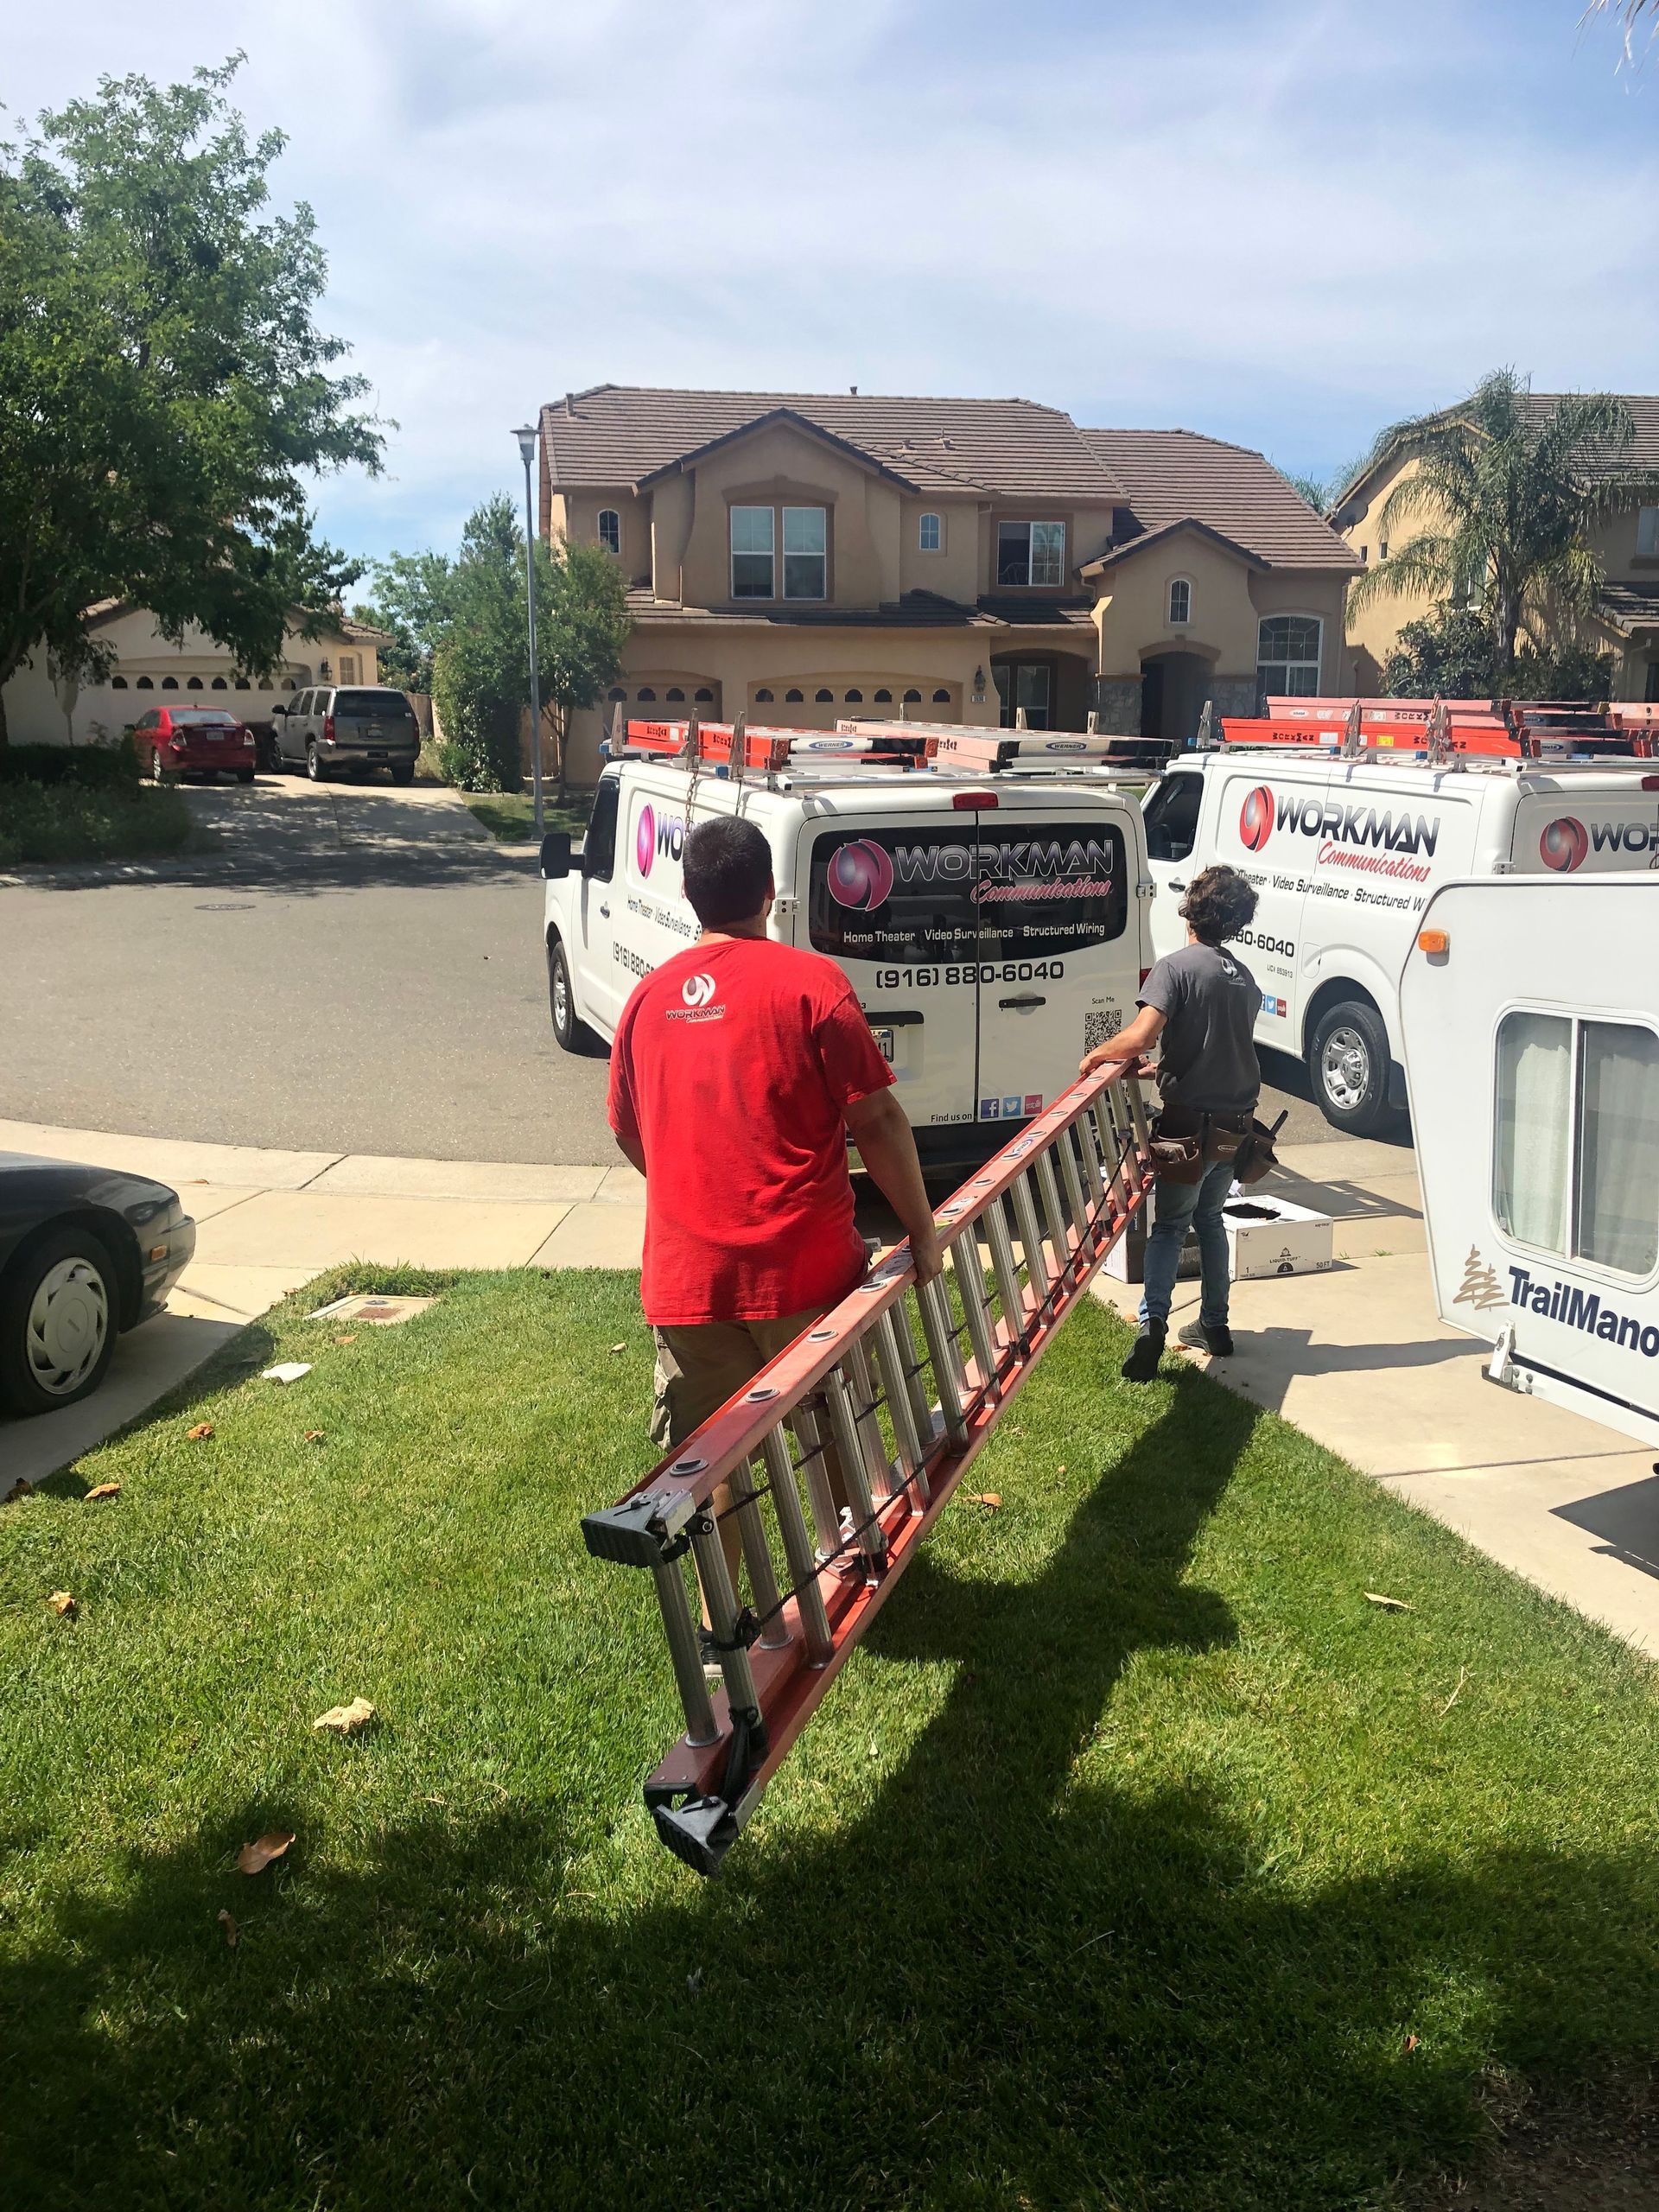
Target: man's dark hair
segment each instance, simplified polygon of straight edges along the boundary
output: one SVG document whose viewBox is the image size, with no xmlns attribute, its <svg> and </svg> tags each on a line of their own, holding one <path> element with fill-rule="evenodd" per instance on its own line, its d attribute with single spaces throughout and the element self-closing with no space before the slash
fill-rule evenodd
<svg viewBox="0 0 1659 2212">
<path fill-rule="evenodd" d="M 1252 919 L 1258 904 L 1256 890 L 1240 871 L 1224 863 L 1205 868 L 1192 878 L 1179 912 L 1202 943 L 1217 946 L 1236 937 Z"/>
<path fill-rule="evenodd" d="M 753 822 L 734 816 L 719 816 L 695 825 L 685 837 L 683 857 L 684 894 L 705 928 L 717 928 L 754 918 L 762 907 L 772 874 L 772 852 L 763 833 Z"/>
</svg>

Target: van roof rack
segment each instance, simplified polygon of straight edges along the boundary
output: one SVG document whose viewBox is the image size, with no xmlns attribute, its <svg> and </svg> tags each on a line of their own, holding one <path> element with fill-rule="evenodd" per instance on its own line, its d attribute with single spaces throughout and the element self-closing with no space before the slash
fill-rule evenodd
<svg viewBox="0 0 1659 2212">
<path fill-rule="evenodd" d="M 1414 762 L 1459 766 L 1471 758 L 1568 763 L 1590 758 L 1652 758 L 1659 721 L 1615 725 L 1609 712 L 1580 702 L 1551 702 L 1269 697 L 1262 718 L 1224 718 L 1220 741 L 1224 746 L 1330 753 L 1344 758 L 1408 758 Z"/>
<path fill-rule="evenodd" d="M 706 766 L 723 779 L 741 780 L 748 774 L 775 775 L 787 769 L 794 776 L 831 781 L 880 770 L 883 774 L 925 772 L 950 781 L 1001 774 L 1029 776 L 1141 769 L 1153 765 L 1130 748 L 1138 743 L 1098 734 L 974 729 L 957 725 L 842 721 L 831 731 L 749 725 L 742 715 L 731 724 L 703 722 L 695 713 L 684 721 L 626 721 L 619 705 L 606 751 L 610 760 L 653 758 L 696 775 Z"/>
</svg>

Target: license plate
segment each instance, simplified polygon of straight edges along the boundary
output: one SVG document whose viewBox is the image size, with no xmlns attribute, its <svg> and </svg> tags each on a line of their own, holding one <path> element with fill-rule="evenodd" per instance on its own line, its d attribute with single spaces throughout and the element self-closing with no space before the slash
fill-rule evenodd
<svg viewBox="0 0 1659 2212">
<path fill-rule="evenodd" d="M 204 733 L 207 741 L 210 743 L 216 743 L 222 742 L 226 734 L 222 731 L 210 730 Z"/>
<path fill-rule="evenodd" d="M 877 1027 L 872 1028 L 871 1033 L 880 1053 L 888 1065 L 893 1065 L 895 1058 L 895 1032 L 893 1027 Z"/>
<path fill-rule="evenodd" d="M 369 756 L 370 760 L 377 761 L 385 760 L 387 757 L 384 750 L 371 750 Z"/>
</svg>

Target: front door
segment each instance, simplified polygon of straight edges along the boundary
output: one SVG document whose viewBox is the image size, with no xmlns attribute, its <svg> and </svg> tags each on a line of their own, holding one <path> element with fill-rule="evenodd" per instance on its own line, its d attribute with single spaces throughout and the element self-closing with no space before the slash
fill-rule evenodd
<svg viewBox="0 0 1659 2212">
<path fill-rule="evenodd" d="M 1016 728 L 1016 713 L 1024 709 L 1026 728 L 1045 731 L 1053 727 L 1052 712 L 1054 686 L 1054 668 L 1052 660 L 996 662 L 992 668 L 999 698 L 1001 727 L 1007 728 Z"/>
<path fill-rule="evenodd" d="M 613 898 L 620 785 L 616 774 L 601 777 L 582 851 L 578 920 L 581 935 L 579 1000 L 584 1014 L 590 1014 L 608 1035 L 614 1032 L 626 994 L 620 987 L 624 979 L 616 958 L 616 931 Z M 634 978 L 626 977 L 630 988 Z"/>
</svg>

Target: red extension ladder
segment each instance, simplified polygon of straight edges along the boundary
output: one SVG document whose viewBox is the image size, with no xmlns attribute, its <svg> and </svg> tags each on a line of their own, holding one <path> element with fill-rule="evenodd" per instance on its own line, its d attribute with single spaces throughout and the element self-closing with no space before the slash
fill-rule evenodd
<svg viewBox="0 0 1659 2212">
<path fill-rule="evenodd" d="M 652 1573 L 686 1732 L 645 1781 L 645 1796 L 663 1842 L 696 1871 L 715 1874 L 779 1766 L 1061 1323 L 1145 1203 L 1152 1184 L 1147 1117 L 1138 1077 L 1115 1063 L 1075 1085 L 956 1192 L 936 1216 L 948 1272 L 918 1290 L 904 1243 L 881 1254 L 857 1289 L 781 1354 L 617 1503 L 583 1519 L 590 1554 Z M 704 1680 L 690 1564 L 702 1587 L 723 1680 L 713 1695 Z M 734 1587 L 717 1523 L 735 1518 L 747 1590 Z M 848 1501 L 844 1513 L 833 1497 L 827 1458 L 833 1451 Z"/>
</svg>

